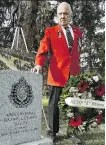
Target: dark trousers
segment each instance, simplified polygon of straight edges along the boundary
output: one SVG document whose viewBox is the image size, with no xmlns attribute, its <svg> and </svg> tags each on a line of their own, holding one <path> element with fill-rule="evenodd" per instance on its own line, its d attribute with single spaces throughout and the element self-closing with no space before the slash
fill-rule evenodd
<svg viewBox="0 0 106 145">
<path fill-rule="evenodd" d="M 60 97 L 60 96 L 62 92 L 62 87 L 54 86 L 50 86 L 50 95 L 48 107 L 49 119 L 49 127 L 51 131 L 57 133 L 59 130 L 59 109 L 58 104 Z"/>
</svg>

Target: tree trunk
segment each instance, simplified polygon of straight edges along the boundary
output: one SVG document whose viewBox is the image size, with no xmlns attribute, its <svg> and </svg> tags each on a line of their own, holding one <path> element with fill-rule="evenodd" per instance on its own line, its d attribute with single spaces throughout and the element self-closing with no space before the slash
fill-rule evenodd
<svg viewBox="0 0 106 145">
<path fill-rule="evenodd" d="M 38 5 L 38 0 L 33 0 L 35 1 L 31 0 L 33 1 L 22 1 L 20 5 L 20 12 L 19 23 L 22 27 L 24 32 L 25 37 L 29 52 L 30 50 L 31 52 L 32 48 L 36 47 L 36 21 L 37 13 L 38 7 L 37 9 Z M 20 38 L 21 44 L 21 49 L 25 49 L 24 43 L 22 42 L 24 42 L 22 38 Z"/>
</svg>

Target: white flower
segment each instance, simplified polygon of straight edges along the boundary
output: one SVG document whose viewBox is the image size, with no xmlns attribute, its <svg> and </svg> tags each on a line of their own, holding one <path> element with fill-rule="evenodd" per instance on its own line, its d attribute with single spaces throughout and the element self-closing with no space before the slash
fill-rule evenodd
<svg viewBox="0 0 106 145">
<path fill-rule="evenodd" d="M 84 93 L 87 97 L 88 92 L 86 91 Z"/>
<path fill-rule="evenodd" d="M 98 110 L 98 112 L 100 115 L 103 111 L 102 110 Z"/>
<path fill-rule="evenodd" d="M 74 98 L 78 97 L 78 93 L 75 93 L 74 91 L 73 96 Z"/>
<path fill-rule="evenodd" d="M 105 102 L 105 95 L 102 96 L 102 97 Z"/>
<path fill-rule="evenodd" d="M 91 125 L 91 127 L 96 127 L 97 125 L 96 121 L 95 123 L 94 121 Z"/>
<path fill-rule="evenodd" d="M 92 79 L 91 78 L 87 78 L 87 80 L 89 83 L 93 83 Z"/>
<path fill-rule="evenodd" d="M 85 121 L 82 123 L 84 127 L 85 125 L 86 127 L 87 122 Z"/>
<path fill-rule="evenodd" d="M 82 93 L 77 93 L 78 98 L 79 97 L 82 96 Z"/>
<path fill-rule="evenodd" d="M 88 92 L 88 99 L 91 99 L 92 97 L 92 93 L 90 92 Z"/>
<path fill-rule="evenodd" d="M 82 92 L 82 97 L 80 98 L 85 99 L 86 99 L 87 95 L 87 93 L 85 92 L 83 94 Z"/>
<path fill-rule="evenodd" d="M 80 125 L 79 127 L 78 125 L 79 130 L 82 132 L 86 129 L 82 126 L 84 125 Z"/>
<path fill-rule="evenodd" d="M 73 115 L 73 113 L 68 112 L 67 114 L 68 115 L 66 116 L 71 118 Z"/>
<path fill-rule="evenodd" d="M 98 76 L 94 76 L 92 77 L 95 82 L 98 82 L 99 81 L 99 77 Z"/>
<path fill-rule="evenodd" d="M 71 98 L 72 97 L 68 97 L 65 99 L 65 103 L 70 106 Z"/>
<path fill-rule="evenodd" d="M 78 92 L 78 88 L 74 87 L 71 87 L 69 91 L 70 92 Z"/>
</svg>

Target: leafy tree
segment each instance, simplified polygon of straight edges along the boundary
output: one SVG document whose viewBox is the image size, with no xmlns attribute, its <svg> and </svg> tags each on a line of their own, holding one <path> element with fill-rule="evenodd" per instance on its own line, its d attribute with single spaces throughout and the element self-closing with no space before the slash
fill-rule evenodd
<svg viewBox="0 0 106 145">
<path fill-rule="evenodd" d="M 37 33 L 37 38 L 36 36 L 37 39 L 38 44 L 37 47 L 38 50 L 40 40 L 41 40 L 44 35 L 44 31 L 46 27 L 52 26 L 55 25 L 54 18 L 54 16 L 56 12 L 56 5 L 52 5 L 50 2 L 40 1 L 39 0 L 38 11 L 36 20 L 37 28 L 36 26 Z"/>
<path fill-rule="evenodd" d="M 2 0 L 0 2 L 0 46 L 2 46 L 6 47 L 6 43 L 8 43 L 8 41 L 11 41 L 13 36 L 11 32 L 10 33 L 10 29 L 12 25 L 12 19 L 13 21 L 12 16 L 12 10 L 13 12 L 12 6 L 16 5 L 14 4 L 16 3 L 12 0 L 4 0 L 6 1 Z M 8 36 L 9 33 L 9 38 Z"/>
<path fill-rule="evenodd" d="M 97 65 L 101 66 L 101 54 L 102 54 L 102 58 L 104 59 L 104 57 L 103 53 L 100 53 L 98 52 L 104 52 L 104 33 L 98 32 L 97 31 L 104 28 L 104 23 L 100 21 L 104 16 L 104 9 L 101 8 L 104 3 L 103 1 L 90 1 L 90 0 L 82 3 L 81 11 L 81 15 L 83 16 L 79 16 L 82 18 L 78 21 L 76 21 L 78 25 L 79 25 L 84 28 L 84 32 L 86 36 L 84 44 L 83 53 L 85 50 L 87 54 L 88 52 L 88 58 L 87 56 L 86 60 L 88 63 L 86 67 L 90 68 L 87 70 L 91 72 L 95 71 L 99 73 L 100 73 L 100 70 L 98 70 L 98 66 Z M 102 70 L 102 74 L 104 74 L 104 73 L 103 68 Z M 100 39 L 100 38 L 102 34 L 102 39 Z M 85 67 L 84 69 L 86 70 Z M 102 61 L 103 63 L 103 60 Z"/>
<path fill-rule="evenodd" d="M 55 11 L 55 7 L 52 7 L 51 9 L 51 3 L 49 2 L 38 0 L 34 0 L 36 1 L 30 0 L 32 1 L 21 1 L 20 8 L 21 9 L 19 17 L 19 22 L 18 22 L 22 27 L 25 33 L 25 36 L 29 50 L 32 50 L 34 48 L 37 52 L 37 50 L 39 46 L 39 42 L 43 36 L 43 34 L 45 27 L 50 26 L 52 24 L 54 24 L 53 19 Z M 24 46 L 22 44 L 21 42 L 21 45 L 23 48 Z M 21 41 L 21 39 L 19 40 Z"/>
</svg>

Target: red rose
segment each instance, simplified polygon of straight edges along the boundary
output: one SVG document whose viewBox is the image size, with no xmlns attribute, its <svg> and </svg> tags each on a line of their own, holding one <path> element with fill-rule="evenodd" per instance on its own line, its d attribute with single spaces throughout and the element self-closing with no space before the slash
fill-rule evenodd
<svg viewBox="0 0 106 145">
<path fill-rule="evenodd" d="M 69 126 L 77 127 L 82 124 L 82 121 L 81 116 L 77 115 L 75 116 L 73 116 L 69 123 L 71 125 Z"/>
<path fill-rule="evenodd" d="M 80 83 L 78 85 L 79 90 L 82 92 L 86 91 L 86 90 L 88 87 L 88 83 L 84 80 L 80 81 Z"/>
<path fill-rule="evenodd" d="M 99 96 L 103 96 L 105 93 L 105 85 L 103 84 L 99 84 L 96 89 L 96 94 Z"/>
<path fill-rule="evenodd" d="M 102 114 L 98 114 L 96 117 L 96 123 L 99 124 L 100 124 L 100 123 L 102 119 Z"/>
</svg>

